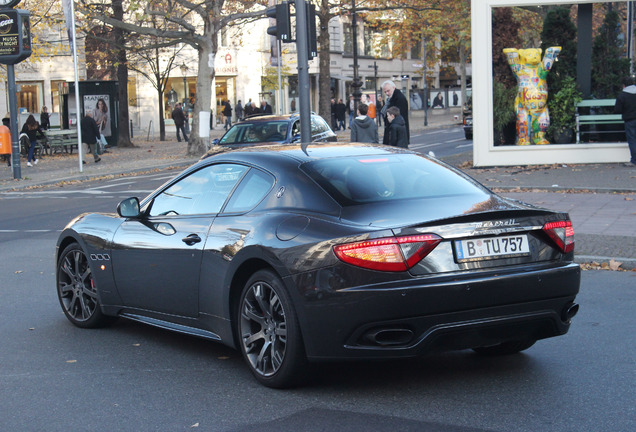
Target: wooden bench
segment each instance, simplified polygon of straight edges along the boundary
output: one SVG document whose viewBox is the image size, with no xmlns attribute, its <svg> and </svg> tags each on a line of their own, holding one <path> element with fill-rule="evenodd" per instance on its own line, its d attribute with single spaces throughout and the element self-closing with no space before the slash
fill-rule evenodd
<svg viewBox="0 0 636 432">
<path fill-rule="evenodd" d="M 576 104 L 576 143 L 579 144 L 581 134 L 619 133 L 624 131 L 624 123 L 621 114 L 613 114 L 613 108 L 615 104 L 615 99 L 598 99 L 594 100 L 584 100 Z M 592 111 L 599 108 L 608 111 L 611 107 L 612 113 L 602 114 L 580 114 L 580 108 L 588 109 Z M 610 130 L 581 130 L 581 126 L 585 126 L 594 127 L 600 125 L 618 125 Z"/>
<path fill-rule="evenodd" d="M 78 145 L 77 138 L 77 131 L 72 131 L 50 130 L 46 132 L 48 143 L 48 150 L 49 154 L 53 154 L 59 152 L 64 152 L 72 154 L 74 149 L 76 149 Z"/>
</svg>

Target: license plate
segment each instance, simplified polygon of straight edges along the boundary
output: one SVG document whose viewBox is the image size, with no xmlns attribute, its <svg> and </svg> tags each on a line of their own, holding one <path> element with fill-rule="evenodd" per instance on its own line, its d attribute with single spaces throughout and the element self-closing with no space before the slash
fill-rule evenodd
<svg viewBox="0 0 636 432">
<path fill-rule="evenodd" d="M 458 261 L 468 261 L 492 259 L 529 255 L 530 251 L 527 235 L 522 235 L 506 236 L 482 238 L 466 240 L 460 240 L 455 242 L 455 247 Z"/>
</svg>

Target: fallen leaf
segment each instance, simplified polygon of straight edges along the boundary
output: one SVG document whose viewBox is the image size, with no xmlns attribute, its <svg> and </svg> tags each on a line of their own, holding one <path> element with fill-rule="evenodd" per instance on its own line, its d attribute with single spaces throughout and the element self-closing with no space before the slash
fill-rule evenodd
<svg viewBox="0 0 636 432">
<path fill-rule="evenodd" d="M 610 269 L 615 271 L 619 269 L 619 268 L 622 264 L 622 262 L 618 262 L 613 259 L 611 259 L 609 263 L 609 267 Z"/>
<path fill-rule="evenodd" d="M 199 427 L 199 423 L 198 422 L 192 425 L 191 424 L 191 428 L 195 428 Z"/>
<path fill-rule="evenodd" d="M 32 327 L 27 330 L 32 331 L 36 329 Z"/>
<path fill-rule="evenodd" d="M 66 363 L 75 363 L 78 361 L 76 360 L 67 360 Z"/>
<path fill-rule="evenodd" d="M 21 270 L 19 270 L 15 272 L 15 274 L 19 274 L 24 272 Z"/>
<path fill-rule="evenodd" d="M 228 356 L 221 356 L 217 358 L 220 360 L 226 360 L 231 358 Z"/>
<path fill-rule="evenodd" d="M 139 343 L 135 343 L 134 345 L 133 343 L 133 346 L 138 347 L 141 345 Z"/>
</svg>

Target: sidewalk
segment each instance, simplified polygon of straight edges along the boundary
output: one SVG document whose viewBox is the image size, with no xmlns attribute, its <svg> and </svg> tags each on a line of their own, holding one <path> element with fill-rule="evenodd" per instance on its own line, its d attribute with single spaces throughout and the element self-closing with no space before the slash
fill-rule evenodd
<svg viewBox="0 0 636 432">
<path fill-rule="evenodd" d="M 445 158 L 445 162 L 459 168 L 488 187 L 506 196 L 555 210 L 568 212 L 573 220 L 575 230 L 577 258 L 579 262 L 616 260 L 623 263 L 622 268 L 633 270 L 636 266 L 636 168 L 616 164 L 524 166 L 513 167 L 473 168 L 471 151 L 460 155 Z M 78 154 L 60 154 L 42 157 L 36 166 L 30 167 L 22 160 L 21 170 L 22 180 L 14 180 L 12 170 L 5 165 L 0 166 L 0 200 L 2 192 L 45 186 L 62 185 L 77 181 L 131 175 L 135 173 L 156 171 L 171 168 L 184 168 L 197 161 L 198 157 L 186 157 L 187 143 L 172 141 L 142 141 L 134 138 L 135 148 L 111 148 L 108 153 L 104 154 L 100 163 L 95 164 L 89 154 L 83 158 L 88 162 L 83 167 L 83 172 L 79 172 Z M 459 125 L 459 121 L 453 117 L 459 113 L 451 111 L 428 116 L 428 126 L 423 127 L 423 113 L 416 113 L 411 120 L 412 133 L 424 132 L 429 129 Z M 348 129 L 337 133 L 340 141 L 348 141 L 350 133 Z M 212 138 L 220 137 L 224 131 L 218 127 L 211 131 Z M 169 138 L 175 138 L 169 132 Z"/>
</svg>

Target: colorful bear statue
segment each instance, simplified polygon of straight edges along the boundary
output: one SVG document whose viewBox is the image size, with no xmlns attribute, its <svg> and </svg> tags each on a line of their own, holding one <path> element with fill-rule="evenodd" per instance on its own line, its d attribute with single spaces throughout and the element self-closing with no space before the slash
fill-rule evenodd
<svg viewBox="0 0 636 432">
<path fill-rule="evenodd" d="M 517 145 L 542 144 L 549 144 L 546 138 L 546 133 L 550 122 L 547 104 L 548 92 L 546 77 L 562 48 L 558 46 L 547 48 L 542 61 L 541 56 L 542 50 L 538 48 L 521 49 L 507 48 L 503 50 L 509 64 L 518 82 L 518 90 L 515 102 L 515 107 L 517 115 Z"/>
</svg>

